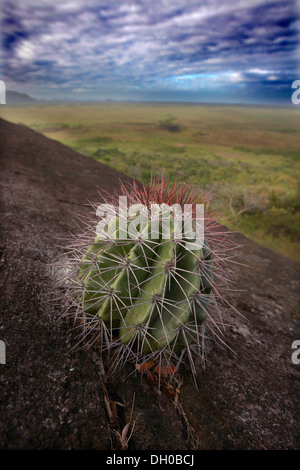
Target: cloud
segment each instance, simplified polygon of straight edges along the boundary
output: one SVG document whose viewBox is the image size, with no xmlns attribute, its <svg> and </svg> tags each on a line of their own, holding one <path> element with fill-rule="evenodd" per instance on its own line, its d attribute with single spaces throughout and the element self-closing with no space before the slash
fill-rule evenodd
<svg viewBox="0 0 300 470">
<path fill-rule="evenodd" d="M 248 70 L 248 73 L 261 75 L 267 75 L 274 72 L 272 72 L 272 71 L 264 69 L 257 68 L 253 68 Z"/>
<path fill-rule="evenodd" d="M 189 83 L 195 95 L 199 89 L 203 97 L 204 84 L 211 89 L 214 85 L 217 91 L 221 82 L 231 85 L 232 96 L 240 90 L 239 84 L 256 83 L 257 90 L 275 77 L 284 85 L 296 75 L 298 26 L 296 10 L 293 2 L 250 0 L 246 2 L 241 0 L 208 0 L 202 1 L 169 0 L 136 1 L 120 2 L 116 0 L 105 1 L 77 0 L 63 2 L 56 0 L 5 0 L 3 8 L 4 43 L 5 47 L 3 53 L 5 80 L 14 85 L 43 90 L 51 85 L 53 90 L 59 90 L 59 85 L 74 91 L 80 89 L 113 94 L 117 97 L 148 97 L 151 90 L 157 95 L 174 87 L 174 98 L 187 89 L 185 83 Z M 194 79 L 182 78 L 193 75 Z"/>
</svg>

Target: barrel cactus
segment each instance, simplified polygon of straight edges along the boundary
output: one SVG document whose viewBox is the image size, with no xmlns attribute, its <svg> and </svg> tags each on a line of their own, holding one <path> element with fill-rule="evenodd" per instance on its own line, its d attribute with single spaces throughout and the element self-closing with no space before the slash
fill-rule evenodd
<svg viewBox="0 0 300 470">
<path fill-rule="evenodd" d="M 74 277 L 73 305 L 81 318 L 85 337 L 98 338 L 102 350 L 118 348 L 118 364 L 128 360 L 136 363 L 151 362 L 157 364 L 175 364 L 172 370 L 176 370 L 183 357 L 187 355 L 194 371 L 193 353 L 203 355 L 203 342 L 206 323 L 219 329 L 220 322 L 217 298 L 221 296 L 219 279 L 223 279 L 221 254 L 225 243 L 223 233 L 212 214 L 206 211 L 201 221 L 204 225 L 204 238 L 193 241 L 198 222 L 195 207 L 204 204 L 204 199 L 195 193 L 189 184 L 171 186 L 164 180 L 157 182 L 153 178 L 147 187 L 136 181 L 128 187 L 122 187 L 122 195 L 127 198 L 130 209 L 119 208 L 116 212 L 117 200 L 111 197 L 105 206 L 109 214 L 102 218 L 96 236 L 77 253 Z M 188 208 L 189 225 L 183 218 L 183 208 Z M 149 217 L 142 217 L 144 209 Z"/>
</svg>

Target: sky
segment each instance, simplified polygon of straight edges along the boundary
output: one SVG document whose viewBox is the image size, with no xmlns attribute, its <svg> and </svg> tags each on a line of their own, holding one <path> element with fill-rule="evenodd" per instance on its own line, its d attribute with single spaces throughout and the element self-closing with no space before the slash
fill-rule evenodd
<svg viewBox="0 0 300 470">
<path fill-rule="evenodd" d="M 6 88 L 28 93 L 37 99 L 96 100 L 114 99 L 119 100 L 168 101 L 280 104 L 291 101 L 291 83 L 300 77 L 299 59 L 300 55 L 300 9 L 299 0 L 138 0 L 131 1 L 111 0 L 2 0 L 1 14 L 2 28 L 2 37 L 0 78 L 6 82 Z"/>
</svg>

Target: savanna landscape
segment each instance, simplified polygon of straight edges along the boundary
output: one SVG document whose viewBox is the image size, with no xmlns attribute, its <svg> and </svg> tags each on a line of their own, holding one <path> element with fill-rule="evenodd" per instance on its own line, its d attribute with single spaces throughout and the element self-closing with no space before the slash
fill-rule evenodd
<svg viewBox="0 0 300 470">
<path fill-rule="evenodd" d="M 39 104 L 3 107 L 0 114 L 7 120 L 24 125 L 79 152 L 143 182 L 148 183 L 151 173 L 168 176 L 171 181 L 176 178 L 179 183 L 189 180 L 201 192 L 208 193 L 211 207 L 218 210 L 227 226 L 242 233 L 259 243 L 292 259 L 300 261 L 300 209 L 299 202 L 300 152 L 300 114 L 297 108 L 214 105 L 200 105 L 157 103 L 120 103 L 109 101 L 101 104 Z"/>
<path fill-rule="evenodd" d="M 4 0 L 1 5 L 0 158 L 0 450 L 98 450 L 98 465 L 123 464 L 143 468 L 144 462 L 158 464 L 160 456 L 169 455 L 168 465 L 183 463 L 199 469 L 203 462 L 202 450 L 299 450 L 300 438 L 300 151 L 299 2 L 275 0 L 151 0 L 26 0 Z M 200 245 L 191 245 L 189 234 L 201 226 Z M 120 195 L 127 196 L 129 211 L 119 207 Z M 205 202 L 204 218 L 195 205 Z M 188 217 L 181 221 L 182 208 Z"/>
<path fill-rule="evenodd" d="M 204 359 L 195 354 L 193 374 L 187 357 L 170 383 L 166 376 L 159 386 L 154 372 L 141 373 L 133 361 L 115 368 L 119 356 L 102 353 L 97 342 L 89 346 L 88 337 L 82 343 L 82 325 L 74 321 L 74 317 L 64 316 L 63 287 L 57 282 L 68 267 L 70 235 L 78 236 L 80 232 L 78 223 L 96 215 L 88 203 L 99 201 L 99 192 L 121 191 L 120 184 L 130 184 L 128 176 L 22 125 L 1 120 L 1 147 L 0 214 L 2 223 L 0 236 L 1 338 L 5 339 L 7 364 L 1 364 L 0 388 L 1 398 L 0 447 L 4 449 L 72 449 L 174 451 L 188 452 L 206 449 L 297 449 L 299 445 L 299 365 L 292 361 L 293 345 L 299 331 L 299 263 L 261 245 L 237 232 L 230 236 L 235 247 L 233 263 L 227 263 L 226 272 L 231 283 L 221 305 L 221 321 L 214 333 L 204 328 Z"/>
</svg>

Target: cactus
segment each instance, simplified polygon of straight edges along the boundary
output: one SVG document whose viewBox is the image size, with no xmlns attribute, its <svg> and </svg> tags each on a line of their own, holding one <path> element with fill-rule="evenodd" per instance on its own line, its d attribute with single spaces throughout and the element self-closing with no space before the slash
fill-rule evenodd
<svg viewBox="0 0 300 470">
<path fill-rule="evenodd" d="M 147 187 L 136 181 L 128 188 L 123 187 L 123 193 L 128 199 L 130 204 L 142 204 L 147 208 L 154 203 L 160 205 L 159 215 L 147 222 L 139 221 L 136 214 L 130 215 L 121 211 L 111 217 L 102 227 L 101 233 L 95 237 L 84 252 L 77 256 L 75 285 L 76 299 L 76 308 L 83 320 L 85 337 L 91 332 L 99 337 L 102 350 L 117 347 L 121 355 L 120 361 L 133 360 L 137 362 L 153 360 L 158 364 L 164 362 L 170 365 L 176 360 L 178 365 L 187 351 L 194 374 L 193 351 L 203 354 L 202 341 L 205 335 L 203 325 L 213 323 L 219 330 L 218 321 L 211 313 L 216 306 L 216 299 L 219 295 L 218 280 L 220 276 L 222 262 L 218 248 L 222 251 L 225 239 L 214 217 L 206 212 L 203 243 L 192 247 L 188 232 L 182 238 L 178 235 L 185 230 L 183 222 L 175 211 L 163 210 L 173 204 L 182 207 L 186 204 L 204 203 L 204 199 L 195 194 L 189 184 L 179 186 L 175 183 L 171 188 L 163 179 L 159 184 L 154 179 Z M 192 210 L 190 230 L 194 230 L 197 220 Z M 120 236 L 124 228 L 128 235 L 126 239 Z M 154 230 L 149 234 L 155 219 Z"/>
</svg>

